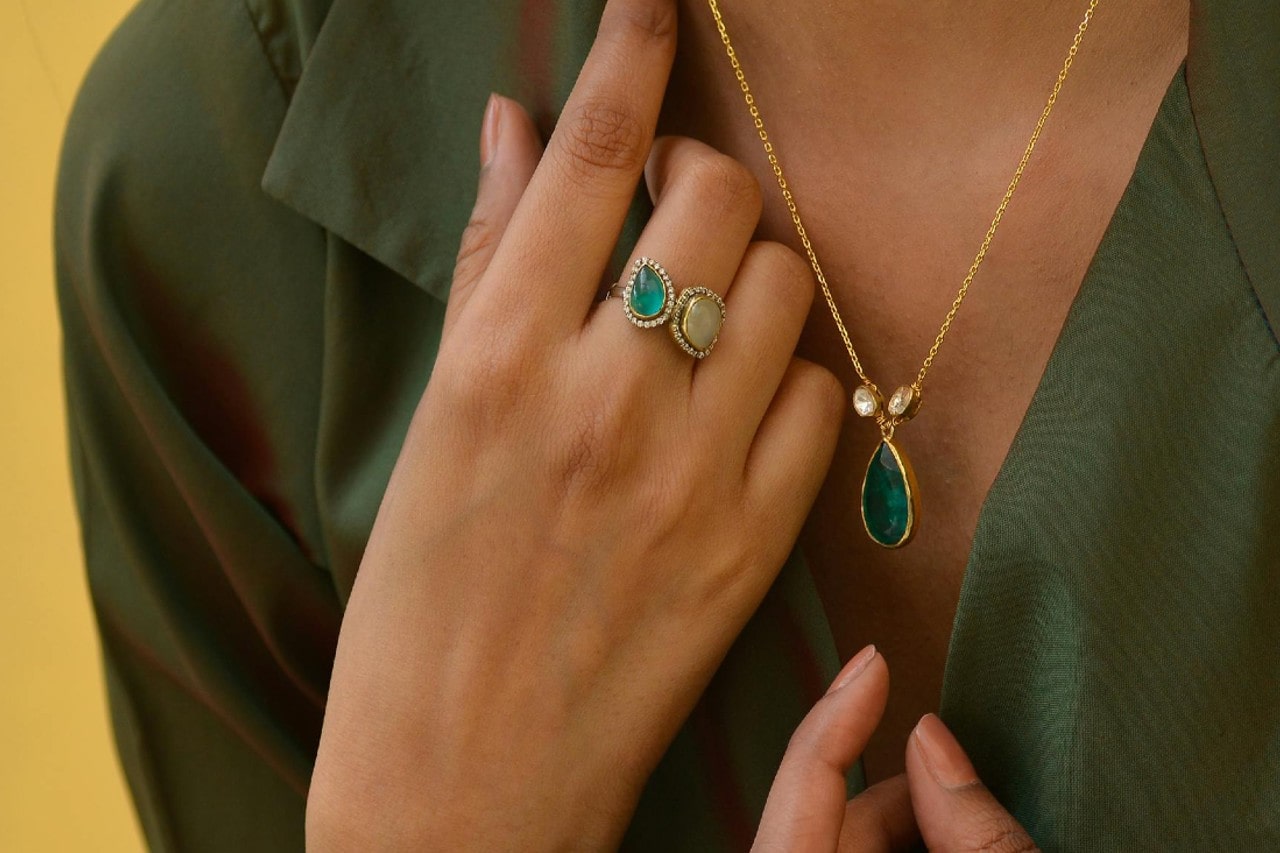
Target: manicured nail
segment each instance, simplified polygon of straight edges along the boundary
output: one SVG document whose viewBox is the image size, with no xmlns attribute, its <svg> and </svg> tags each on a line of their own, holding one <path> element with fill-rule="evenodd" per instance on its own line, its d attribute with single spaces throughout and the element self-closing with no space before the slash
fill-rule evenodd
<svg viewBox="0 0 1280 853">
<path fill-rule="evenodd" d="M 926 714 L 918 723 L 913 733 L 926 765 L 936 781 L 945 788 L 951 789 L 970 785 L 978 781 L 977 773 L 963 749 L 944 723 L 934 714 Z"/>
<path fill-rule="evenodd" d="M 480 158 L 482 168 L 488 164 L 496 151 L 500 131 L 499 98 L 495 93 L 491 93 L 485 111 L 482 126 L 480 145 Z"/>
<path fill-rule="evenodd" d="M 837 676 L 827 694 L 835 692 L 853 681 L 864 671 L 869 663 L 875 658 L 877 653 L 874 644 L 869 644 L 852 657 L 845 665 Z"/>
</svg>

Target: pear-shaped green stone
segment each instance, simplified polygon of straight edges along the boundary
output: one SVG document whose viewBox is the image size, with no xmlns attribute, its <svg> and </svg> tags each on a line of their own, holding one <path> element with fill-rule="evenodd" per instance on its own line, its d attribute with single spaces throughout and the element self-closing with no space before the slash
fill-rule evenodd
<svg viewBox="0 0 1280 853">
<path fill-rule="evenodd" d="M 638 270 L 630 294 L 630 306 L 633 313 L 642 318 L 646 319 L 658 316 L 663 310 L 667 295 L 664 281 L 651 266 L 645 265 Z"/>
<path fill-rule="evenodd" d="M 876 542 L 887 547 L 895 547 L 903 543 L 909 532 L 912 521 L 911 500 L 907 478 L 898 457 L 888 443 L 882 441 L 873 455 L 867 469 L 862 490 L 862 513 L 867 530 Z"/>
</svg>

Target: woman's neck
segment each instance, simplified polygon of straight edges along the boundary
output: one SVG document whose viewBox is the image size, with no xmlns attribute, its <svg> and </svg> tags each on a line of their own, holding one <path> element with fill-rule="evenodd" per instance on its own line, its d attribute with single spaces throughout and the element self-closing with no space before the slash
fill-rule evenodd
<svg viewBox="0 0 1280 853">
<path fill-rule="evenodd" d="M 1087 2 L 1055 0 L 929 0 L 860 0 L 856 3 L 827 0 L 790 0 L 781 14 L 775 0 L 727 0 L 720 8 L 753 86 L 775 94 L 837 105 L 842 112 L 853 106 L 894 113 L 907 104 L 921 110 L 946 109 L 953 103 L 964 113 L 974 101 L 1043 101 L 1086 10 Z M 1072 76 L 1122 84 L 1135 59 L 1135 48 L 1155 54 L 1167 49 L 1172 32 L 1186 30 L 1187 0 L 1113 0 L 1098 4 L 1084 48 L 1091 56 Z M 705 33 L 712 16 L 705 0 L 683 0 L 684 24 Z M 1130 48 L 1112 51 L 1107 45 L 1127 43 Z M 1086 90 L 1090 84 L 1077 81 L 1073 87 Z"/>
<path fill-rule="evenodd" d="M 774 135 L 787 146 L 801 129 L 807 144 L 818 150 L 860 152 L 868 158 L 885 159 L 879 145 L 912 145 L 926 158 L 966 151 L 1004 167 L 1006 158 L 987 153 L 1025 145 L 1029 121 L 1043 105 L 1086 10 L 1087 0 L 1026 0 L 1017 4 L 992 0 L 860 0 L 855 4 L 828 0 L 792 0 L 781 15 L 774 0 L 722 0 L 721 11 L 746 74 Z M 1130 107 L 1127 102 L 1155 68 L 1166 68 L 1183 57 L 1188 15 L 1187 0 L 1104 0 L 1096 9 L 1063 98 L 1084 104 L 1076 113 L 1102 130 Z M 680 51 L 668 101 L 672 131 L 700 134 L 697 129 L 739 123 L 743 108 L 706 0 L 682 0 Z"/>
</svg>

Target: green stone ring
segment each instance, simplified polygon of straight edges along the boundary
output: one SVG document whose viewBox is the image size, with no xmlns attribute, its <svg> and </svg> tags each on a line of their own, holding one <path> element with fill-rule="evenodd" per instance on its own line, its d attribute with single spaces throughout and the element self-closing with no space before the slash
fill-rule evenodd
<svg viewBox="0 0 1280 853">
<path fill-rule="evenodd" d="M 683 289 L 675 303 L 669 330 L 677 344 L 689 354 L 699 359 L 706 358 L 717 340 L 725 318 L 725 304 L 720 296 L 708 288 L 697 286 Z"/>
<path fill-rule="evenodd" d="M 658 262 L 646 257 L 640 257 L 633 265 L 632 272 L 623 290 L 622 297 L 624 311 L 629 321 L 640 328 L 652 328 L 667 322 L 671 318 L 676 301 L 675 289 L 668 274 Z"/>
</svg>

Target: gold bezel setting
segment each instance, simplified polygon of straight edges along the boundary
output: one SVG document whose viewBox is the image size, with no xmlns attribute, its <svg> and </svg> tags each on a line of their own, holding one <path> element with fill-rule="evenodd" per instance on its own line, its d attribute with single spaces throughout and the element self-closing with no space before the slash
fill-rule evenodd
<svg viewBox="0 0 1280 853">
<path fill-rule="evenodd" d="M 718 339 L 726 317 L 726 308 L 723 299 L 711 289 L 699 285 L 682 290 L 675 304 L 670 325 L 671 334 L 678 345 L 688 354 L 699 359 L 705 358 L 710 353 Z M 688 332 L 685 326 L 687 311 L 696 299 L 706 299 L 711 301 L 717 306 L 720 313 L 720 324 L 710 343 L 703 350 L 695 346 L 688 340 Z"/>
<path fill-rule="evenodd" d="M 897 424 L 905 423 L 913 418 L 918 411 L 922 397 L 914 385 L 904 385 L 896 389 L 885 404 L 885 410 Z"/>
<path fill-rule="evenodd" d="M 664 267 L 656 261 L 647 257 L 641 257 L 634 262 L 631 273 L 623 290 L 622 296 L 623 308 L 627 318 L 631 323 L 641 328 L 653 328 L 669 321 L 672 316 L 676 299 L 675 287 Z M 632 309 L 631 298 L 636 280 L 641 270 L 647 266 L 658 275 L 664 286 L 664 297 L 662 309 L 656 314 L 649 316 L 642 316 Z"/>
</svg>

